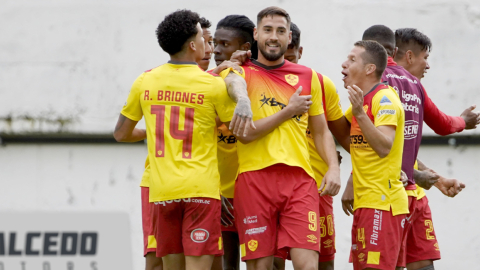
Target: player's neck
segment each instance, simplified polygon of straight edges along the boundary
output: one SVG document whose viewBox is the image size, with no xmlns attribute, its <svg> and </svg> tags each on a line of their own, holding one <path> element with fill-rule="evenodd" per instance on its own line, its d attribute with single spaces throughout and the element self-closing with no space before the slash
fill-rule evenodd
<svg viewBox="0 0 480 270">
<path fill-rule="evenodd" d="M 363 92 L 364 96 L 370 92 L 370 89 L 371 91 L 373 87 L 381 82 L 381 80 L 364 80 L 363 82 L 358 84 L 357 86 L 361 88 Z"/>
<path fill-rule="evenodd" d="M 278 59 L 274 61 L 270 61 L 265 58 L 259 50 L 258 53 L 258 57 L 257 62 L 258 62 L 266 66 L 276 66 L 281 65 L 284 61 L 284 57 L 283 55 Z"/>
<path fill-rule="evenodd" d="M 193 54 L 186 53 L 182 54 L 170 55 L 170 60 L 171 62 L 180 63 L 194 63 L 196 62 L 195 55 Z"/>
</svg>

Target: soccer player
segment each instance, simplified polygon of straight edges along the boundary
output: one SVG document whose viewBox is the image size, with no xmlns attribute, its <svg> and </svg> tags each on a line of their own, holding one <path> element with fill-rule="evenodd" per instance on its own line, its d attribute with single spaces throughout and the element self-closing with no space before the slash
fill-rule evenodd
<svg viewBox="0 0 480 270">
<path fill-rule="evenodd" d="M 242 258 L 247 264 L 247 269 L 271 269 L 276 247 L 289 249 L 295 269 L 318 269 L 319 237 L 318 218 L 318 194 L 313 172 L 309 162 L 308 144 L 304 137 L 308 125 L 320 155 L 327 163 L 329 167 L 321 187 L 327 186 L 321 195 L 336 195 L 340 184 L 339 175 L 339 167 L 334 142 L 323 115 L 321 88 L 317 73 L 311 69 L 285 61 L 283 56 L 291 40 L 290 17 L 286 11 L 277 7 L 269 7 L 259 12 L 254 36 L 258 45 L 258 60 L 247 61 L 242 68 L 252 106 L 256 129 L 251 131 L 246 137 L 237 137 L 240 142 L 237 146 L 239 162 L 239 174 L 235 187 L 235 219 L 240 239 Z M 289 98 L 299 92 L 311 95 L 312 103 L 308 110 L 308 114 L 296 115 L 288 115 L 284 108 Z M 223 71 L 222 76 L 234 74 L 230 71 Z M 290 119 L 278 126 L 285 119 Z"/>
<path fill-rule="evenodd" d="M 135 82 L 117 123 L 114 134 L 115 140 L 123 142 L 131 142 L 148 139 L 148 145 L 150 166 L 149 201 L 154 203 L 151 210 L 152 221 L 155 239 L 163 239 L 157 242 L 156 256 L 162 258 L 164 269 L 211 269 L 214 255 L 222 254 L 222 247 L 220 223 L 220 188 L 216 154 L 216 146 L 214 130 L 216 126 L 215 119 L 217 115 L 225 122 L 234 121 L 241 115 L 242 128 L 233 131 L 246 135 L 251 124 L 251 113 L 247 94 L 241 87 L 230 87 L 228 94 L 224 82 L 220 79 L 202 71 L 197 64 L 205 55 L 203 34 L 198 14 L 187 10 L 180 10 L 166 16 L 157 29 L 157 37 L 160 45 L 170 56 L 170 62 L 147 71 L 140 75 Z M 145 115 L 147 131 L 135 128 L 136 124 Z M 231 76 L 225 79 L 230 86 L 241 85 L 242 82 Z M 236 108 L 232 99 L 237 102 Z"/>
<path fill-rule="evenodd" d="M 336 88 L 332 81 L 326 75 L 317 74 L 320 80 L 322 86 L 323 106 L 326 118 L 330 131 L 348 152 L 350 149 L 350 126 L 344 116 L 340 103 L 340 99 L 337 93 Z M 333 197 L 328 195 L 322 196 L 319 195 L 319 211 L 320 245 L 319 264 L 318 269 L 323 270 L 330 270 L 334 269 L 335 245 L 335 234 L 333 208 Z M 327 165 L 317 153 L 312 136 L 307 132 L 307 137 L 309 144 L 310 162 L 315 175 L 315 179 L 319 188 L 322 180 L 328 169 Z M 290 30 L 292 31 L 292 39 L 284 56 L 286 60 L 297 64 L 303 53 L 303 48 L 300 44 L 301 38 L 301 32 L 297 25 L 291 22 Z M 285 251 L 281 251 L 274 257 L 274 269 L 285 269 L 285 258 L 288 257 Z"/>
<path fill-rule="evenodd" d="M 210 32 L 211 23 L 206 18 L 202 17 L 201 19 L 200 17 L 200 24 L 203 32 L 203 36 L 205 44 L 205 56 L 198 63 L 201 68 L 206 71 L 208 69 L 213 51 L 214 46 L 213 45 L 213 38 L 211 30 Z"/>
<path fill-rule="evenodd" d="M 415 214 L 411 219 L 412 226 L 407 235 L 406 244 L 406 265 L 408 269 L 434 269 L 433 262 L 435 260 L 440 259 L 440 251 L 433 226 L 431 212 L 425 192 L 420 188 L 418 188 L 416 201 Z M 395 57 L 395 61 L 399 65 L 403 67 L 420 81 L 426 72 L 430 67 L 427 60 L 432 46 L 430 39 L 427 36 L 412 28 L 404 28 L 396 30 L 395 35 L 398 51 Z M 425 115 L 424 120 L 433 130 L 441 135 L 446 135 L 466 129 L 475 128 L 480 121 L 479 114 L 474 112 L 475 105 L 471 106 L 464 111 L 460 117 L 454 117 L 448 116 L 439 111 L 427 95 L 425 89 L 422 90 L 425 96 Z M 419 167 L 425 171 L 427 171 L 423 163 L 419 162 Z M 417 180 L 417 174 L 415 180 Z"/>
<path fill-rule="evenodd" d="M 400 178 L 404 136 L 404 110 L 397 94 L 394 89 L 381 82 L 381 78 L 387 64 L 387 54 L 383 46 L 374 41 L 358 41 L 342 65 L 342 70 L 344 85 L 348 92 L 351 105 L 344 114 L 351 124 L 351 137 L 350 152 L 352 160 L 353 172 L 354 206 L 354 219 L 352 227 L 352 249 L 351 255 L 354 265 L 354 269 L 395 269 L 401 246 L 403 233 L 403 224 L 408 213 L 408 198 Z"/>
</svg>

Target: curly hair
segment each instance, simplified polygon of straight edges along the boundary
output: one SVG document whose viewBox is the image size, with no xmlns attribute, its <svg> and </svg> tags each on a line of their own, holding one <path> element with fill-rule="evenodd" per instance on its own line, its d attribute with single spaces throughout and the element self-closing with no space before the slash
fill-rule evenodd
<svg viewBox="0 0 480 270">
<path fill-rule="evenodd" d="M 201 17 L 200 20 L 201 27 L 202 29 L 206 28 L 210 28 L 211 26 L 211 22 L 204 17 Z"/>
<path fill-rule="evenodd" d="M 162 22 L 161 22 L 156 30 L 157 39 L 161 48 L 170 55 L 174 55 L 183 50 L 186 43 L 194 38 L 198 32 L 197 25 L 200 21 L 200 16 L 196 13 L 186 9 L 182 10 L 178 10 L 166 16 Z"/>
</svg>

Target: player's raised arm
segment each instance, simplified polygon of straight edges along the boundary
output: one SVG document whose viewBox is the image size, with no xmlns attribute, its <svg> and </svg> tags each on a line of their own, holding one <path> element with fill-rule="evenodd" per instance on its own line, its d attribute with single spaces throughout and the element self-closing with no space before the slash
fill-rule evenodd
<svg viewBox="0 0 480 270">
<path fill-rule="evenodd" d="M 250 104 L 250 100 L 248 96 L 247 90 L 247 86 L 245 81 L 242 77 L 238 75 L 231 71 L 224 79 L 226 84 L 228 93 L 230 97 L 237 103 L 232 120 L 229 125 L 229 129 L 238 137 L 246 137 L 250 128 L 255 129 L 255 126 L 253 122 L 253 115 Z"/>
</svg>

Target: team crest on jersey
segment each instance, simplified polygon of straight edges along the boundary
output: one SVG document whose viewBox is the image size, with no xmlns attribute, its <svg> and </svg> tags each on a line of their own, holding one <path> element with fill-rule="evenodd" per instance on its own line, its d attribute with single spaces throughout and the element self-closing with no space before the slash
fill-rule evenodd
<svg viewBox="0 0 480 270">
<path fill-rule="evenodd" d="M 253 253 L 258 247 L 258 241 L 254 240 L 250 240 L 248 243 L 248 247 Z"/>
<path fill-rule="evenodd" d="M 380 104 L 381 106 L 386 105 L 390 105 L 392 104 L 390 100 L 384 95 L 380 101 Z"/>
<path fill-rule="evenodd" d="M 299 77 L 297 75 L 289 74 L 287 75 L 285 75 L 285 79 L 290 85 L 295 86 L 299 81 Z"/>
<path fill-rule="evenodd" d="M 364 104 L 363 109 L 365 113 L 367 112 L 369 107 L 367 106 L 369 105 L 365 105 Z"/>
<path fill-rule="evenodd" d="M 201 243 L 206 242 L 209 236 L 209 232 L 207 230 L 203 229 L 196 229 L 191 232 L 191 237 L 192 241 L 196 242 L 197 243 Z"/>
</svg>

